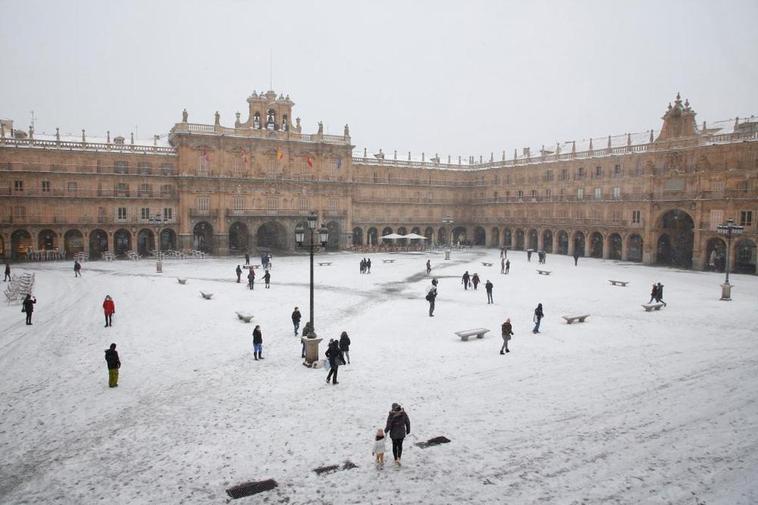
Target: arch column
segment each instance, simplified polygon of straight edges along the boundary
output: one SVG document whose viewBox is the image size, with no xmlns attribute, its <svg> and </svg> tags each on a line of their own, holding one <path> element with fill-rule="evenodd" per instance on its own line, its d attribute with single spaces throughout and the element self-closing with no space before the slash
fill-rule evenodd
<svg viewBox="0 0 758 505">
<path fill-rule="evenodd" d="M 537 230 L 537 250 L 539 251 L 544 249 L 543 236 L 544 230 L 538 229 Z"/>
<path fill-rule="evenodd" d="M 611 240 L 610 238 L 612 234 L 613 233 L 607 233 L 605 237 L 603 239 L 603 249 L 602 258 L 605 259 L 609 259 L 610 255 Z"/>
<path fill-rule="evenodd" d="M 703 270 L 707 262 L 705 256 L 707 249 L 702 243 L 702 234 L 700 230 L 696 228 L 693 232 L 692 269 L 697 270 Z M 730 260 L 732 265 L 734 265 L 734 261 Z"/>
<path fill-rule="evenodd" d="M 621 257 L 622 261 L 628 261 L 627 242 L 628 238 L 630 234 L 625 235 L 627 236 L 621 236 L 621 234 L 619 234 L 621 238 Z"/>
<path fill-rule="evenodd" d="M 584 256 L 586 257 L 590 257 L 592 256 L 591 241 L 591 236 L 592 232 L 590 231 L 585 231 L 584 234 L 585 243 L 584 250 Z"/>
<path fill-rule="evenodd" d="M 569 256 L 573 257 L 575 252 L 575 248 L 574 231 L 567 232 L 568 234 L 568 248 L 567 252 Z"/>
</svg>

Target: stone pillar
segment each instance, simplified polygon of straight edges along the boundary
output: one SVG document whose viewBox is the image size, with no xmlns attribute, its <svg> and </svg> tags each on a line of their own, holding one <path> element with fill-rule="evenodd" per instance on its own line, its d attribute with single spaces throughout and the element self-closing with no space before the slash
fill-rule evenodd
<svg viewBox="0 0 758 505">
<path fill-rule="evenodd" d="M 605 259 L 609 259 L 610 255 L 611 243 L 611 233 L 609 233 L 604 237 L 603 242 L 603 251 L 602 258 Z"/>
<path fill-rule="evenodd" d="M 83 242 L 82 247 L 83 245 L 83 251 L 88 259 L 89 259 L 90 249 L 90 243 L 89 236 L 91 232 L 92 231 L 88 231 L 84 230 L 86 231 L 82 231 L 82 237 Z"/>
<path fill-rule="evenodd" d="M 305 347 L 305 358 L 304 365 L 310 366 L 319 359 L 319 344 L 323 338 L 313 337 L 315 338 L 301 337 L 301 341 Z"/>
<path fill-rule="evenodd" d="M 543 231 L 538 229 L 537 232 L 537 250 L 543 250 L 544 246 L 543 239 Z"/>
<path fill-rule="evenodd" d="M 591 257 L 591 232 L 589 232 L 585 231 L 584 236 L 585 240 L 584 249 L 584 257 Z"/>
<path fill-rule="evenodd" d="M 223 234 L 214 234 L 214 251 L 212 251 L 212 254 L 223 256 L 229 256 L 229 246 L 228 233 Z"/>
<path fill-rule="evenodd" d="M 568 239 L 568 247 L 567 252 L 568 256 L 569 256 L 573 257 L 575 249 L 574 239 L 573 234 L 573 232 L 569 232 Z"/>
<path fill-rule="evenodd" d="M 193 243 L 193 234 L 177 234 L 177 248 L 180 250 L 188 250 L 192 249 Z"/>
<path fill-rule="evenodd" d="M 630 234 L 625 237 L 621 237 L 621 257 L 622 261 L 628 261 L 627 242 L 629 239 Z"/>
</svg>

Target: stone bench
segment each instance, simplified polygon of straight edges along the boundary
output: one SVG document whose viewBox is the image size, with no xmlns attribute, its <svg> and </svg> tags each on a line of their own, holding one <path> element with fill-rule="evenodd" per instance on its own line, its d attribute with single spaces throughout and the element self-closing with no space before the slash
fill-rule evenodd
<svg viewBox="0 0 758 505">
<path fill-rule="evenodd" d="M 586 315 L 568 316 L 565 315 L 561 317 L 566 320 L 567 324 L 571 324 L 576 321 L 583 322 L 585 322 L 585 319 L 591 315 L 587 314 Z"/>
<path fill-rule="evenodd" d="M 178 283 L 182 285 L 185 285 L 187 283 L 187 279 L 185 278 L 177 278 Z"/>
<path fill-rule="evenodd" d="M 613 280 L 609 280 L 610 284 L 614 286 L 619 286 L 626 287 L 626 285 L 631 281 L 623 281 Z"/>
<path fill-rule="evenodd" d="M 463 330 L 455 332 L 456 335 L 460 337 L 462 341 L 467 341 L 470 336 L 475 336 L 480 339 L 484 337 L 485 333 L 489 332 L 489 329 L 481 328 L 477 328 L 475 329 Z"/>
<path fill-rule="evenodd" d="M 665 304 L 660 303 L 656 303 L 654 304 L 644 304 L 640 305 L 646 310 L 644 311 L 649 312 L 653 310 L 659 311 L 664 305 Z"/>
<path fill-rule="evenodd" d="M 538 274 L 543 275 L 549 275 L 553 272 L 552 271 L 542 270 L 538 270 L 540 269 L 536 270 Z"/>
<path fill-rule="evenodd" d="M 200 291 L 201 296 L 205 299 L 208 300 L 212 299 L 213 293 L 207 293 Z"/>
<path fill-rule="evenodd" d="M 240 320 L 244 321 L 246 323 L 250 323 L 253 318 L 253 315 L 249 315 L 243 314 L 239 312 L 236 312 L 236 314 Z"/>
<path fill-rule="evenodd" d="M 318 265 L 321 266 L 329 266 L 333 263 L 331 262 L 319 262 Z"/>
<path fill-rule="evenodd" d="M 494 264 L 490 262 L 481 262 L 483 266 L 488 267 L 490 267 Z"/>
<path fill-rule="evenodd" d="M 394 263 L 395 261 L 395 259 L 383 259 L 383 263 Z"/>
</svg>

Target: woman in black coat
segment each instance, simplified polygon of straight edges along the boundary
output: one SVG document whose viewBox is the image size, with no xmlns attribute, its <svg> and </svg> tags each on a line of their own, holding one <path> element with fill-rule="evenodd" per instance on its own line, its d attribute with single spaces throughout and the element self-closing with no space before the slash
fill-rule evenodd
<svg viewBox="0 0 758 505">
<path fill-rule="evenodd" d="M 26 297 L 22 303 L 23 306 L 22 311 L 26 313 L 26 325 L 32 325 L 32 315 L 34 308 L 34 304 L 36 304 L 36 297 L 32 297 L 32 294 L 27 294 Z"/>
<path fill-rule="evenodd" d="M 338 346 L 345 359 L 347 360 L 347 364 L 350 364 L 349 349 L 351 343 L 350 339 L 344 330 L 341 334 Z"/>
<path fill-rule="evenodd" d="M 327 385 L 331 378 L 333 386 L 337 384 L 338 367 L 342 364 L 344 364 L 344 360 L 337 341 L 332 339 L 329 344 L 326 354 L 330 365 L 330 370 L 326 378 Z"/>
<path fill-rule="evenodd" d="M 410 423 L 409 418 L 405 412 L 399 404 L 393 402 L 391 411 L 389 412 L 385 429 L 385 433 L 389 432 L 392 443 L 394 460 L 397 465 L 401 465 L 402 447 L 403 441 L 405 436 L 410 433 Z"/>
</svg>

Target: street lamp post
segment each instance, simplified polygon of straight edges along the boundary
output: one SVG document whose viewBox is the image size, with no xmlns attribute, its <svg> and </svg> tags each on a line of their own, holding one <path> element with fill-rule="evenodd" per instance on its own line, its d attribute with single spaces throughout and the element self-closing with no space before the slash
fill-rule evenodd
<svg viewBox="0 0 758 505">
<path fill-rule="evenodd" d="M 446 225 L 446 230 L 448 241 L 448 248 L 445 253 L 445 259 L 448 260 L 450 259 L 450 254 L 452 246 L 452 239 L 450 227 L 454 222 L 451 216 L 446 216 L 442 218 L 442 223 Z"/>
<path fill-rule="evenodd" d="M 731 287 L 729 280 L 729 276 L 731 252 L 731 241 L 733 237 L 741 234 L 745 227 L 736 225 L 733 219 L 728 219 L 726 223 L 717 226 L 718 233 L 726 237 L 727 243 L 726 272 L 724 285 L 722 283 L 722 295 L 720 300 L 725 301 L 731 301 L 731 295 L 730 297 Z"/>
<path fill-rule="evenodd" d="M 311 212 L 307 218 L 307 225 L 310 231 L 309 247 L 310 257 L 310 314 L 308 328 L 308 333 L 303 335 L 301 339 L 305 346 L 305 356 L 306 364 L 309 365 L 318 360 L 318 345 L 321 339 L 317 338 L 314 323 L 314 266 L 315 236 L 318 217 L 315 212 Z M 302 224 L 297 224 L 295 231 L 295 236 L 297 244 L 301 247 L 304 241 L 305 230 Z M 326 246 L 328 239 L 328 229 L 323 225 L 318 229 L 319 239 L 322 246 Z"/>
</svg>

